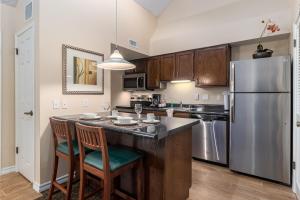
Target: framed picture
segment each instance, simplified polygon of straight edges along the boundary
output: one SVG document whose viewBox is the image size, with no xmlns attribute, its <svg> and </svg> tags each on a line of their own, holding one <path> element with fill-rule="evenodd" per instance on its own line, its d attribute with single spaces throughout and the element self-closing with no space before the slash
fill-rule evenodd
<svg viewBox="0 0 300 200">
<path fill-rule="evenodd" d="M 95 52 L 74 47 L 67 45 L 63 45 L 63 94 L 104 94 L 104 70 L 97 67 L 97 64 L 101 63 L 104 59 L 104 55 L 100 53 Z"/>
</svg>

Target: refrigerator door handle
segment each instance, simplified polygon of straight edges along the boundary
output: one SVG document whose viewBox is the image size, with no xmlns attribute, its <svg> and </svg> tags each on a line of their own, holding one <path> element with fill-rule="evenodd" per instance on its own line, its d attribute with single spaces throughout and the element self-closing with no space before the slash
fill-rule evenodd
<svg viewBox="0 0 300 200">
<path fill-rule="evenodd" d="M 230 90 L 231 92 L 235 92 L 235 64 L 233 63 L 231 63 L 230 78 Z"/>
<path fill-rule="evenodd" d="M 230 95 L 230 122 L 233 123 L 234 123 L 235 117 L 235 95 L 236 94 L 232 93 Z"/>
</svg>

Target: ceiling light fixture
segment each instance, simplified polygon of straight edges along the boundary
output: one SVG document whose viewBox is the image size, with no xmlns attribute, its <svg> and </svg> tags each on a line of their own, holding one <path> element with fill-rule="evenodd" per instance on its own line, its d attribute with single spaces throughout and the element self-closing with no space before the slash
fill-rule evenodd
<svg viewBox="0 0 300 200">
<path fill-rule="evenodd" d="M 192 81 L 189 80 L 173 80 L 175 81 L 171 81 L 171 83 L 188 83 Z"/>
<path fill-rule="evenodd" d="M 99 64 L 97 66 L 100 68 L 108 70 L 127 70 L 136 68 L 137 67 L 133 64 L 125 60 L 121 54 L 118 49 L 118 0 L 116 0 L 116 38 L 115 50 L 114 51 L 111 55 L 110 58 Z"/>
</svg>

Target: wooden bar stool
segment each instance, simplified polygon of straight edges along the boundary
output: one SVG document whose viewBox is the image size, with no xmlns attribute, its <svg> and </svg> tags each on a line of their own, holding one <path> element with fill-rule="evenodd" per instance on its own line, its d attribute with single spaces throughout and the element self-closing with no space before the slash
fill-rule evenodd
<svg viewBox="0 0 300 200">
<path fill-rule="evenodd" d="M 128 200 L 143 200 L 144 196 L 143 192 L 144 188 L 144 179 L 143 158 L 142 154 L 131 149 L 123 147 L 108 147 L 106 139 L 105 132 L 103 128 L 91 127 L 76 123 L 76 129 L 79 146 L 80 154 L 80 188 L 79 199 L 81 200 L 85 199 L 85 182 L 87 173 L 91 174 L 102 179 L 103 181 L 103 200 L 111 200 L 111 194 L 117 195 L 122 198 Z M 135 198 L 124 193 L 117 189 L 115 189 L 113 185 L 114 179 L 127 172 L 132 169 L 137 169 L 136 178 L 137 183 L 136 190 L 137 194 Z M 83 148 L 88 148 L 94 150 L 92 153 L 86 154 Z"/>
<path fill-rule="evenodd" d="M 59 190 L 65 194 L 65 199 L 70 200 L 72 192 L 72 186 L 76 164 L 79 166 L 79 151 L 78 144 L 77 140 L 73 139 L 66 120 L 59 120 L 54 118 L 50 118 L 50 123 L 52 130 L 54 141 L 54 152 L 55 158 L 54 162 L 53 173 L 51 181 L 51 186 L 49 191 L 48 200 L 51 200 L 55 188 L 59 189 Z M 68 164 L 68 172 L 69 176 L 68 178 L 67 187 L 65 187 L 56 181 L 57 175 L 59 158 L 66 160 Z M 63 140 L 64 142 L 59 143 L 59 140 Z"/>
</svg>

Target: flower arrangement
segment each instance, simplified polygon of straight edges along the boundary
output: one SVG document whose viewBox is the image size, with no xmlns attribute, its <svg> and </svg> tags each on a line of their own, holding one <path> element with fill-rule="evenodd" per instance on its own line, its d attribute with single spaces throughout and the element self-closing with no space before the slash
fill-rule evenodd
<svg viewBox="0 0 300 200">
<path fill-rule="evenodd" d="M 274 33 L 280 31 L 279 25 L 275 24 L 270 18 L 267 22 L 264 20 L 263 19 L 261 23 L 265 24 L 264 28 L 260 36 L 259 41 L 256 52 L 253 54 L 253 58 L 258 58 L 271 57 L 273 53 L 273 51 L 269 49 L 264 49 L 264 47 L 262 45 L 262 38 L 266 32 L 267 31 L 271 32 L 269 33 Z"/>
</svg>

